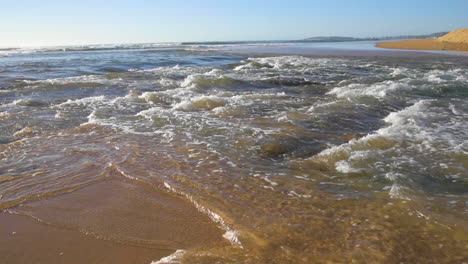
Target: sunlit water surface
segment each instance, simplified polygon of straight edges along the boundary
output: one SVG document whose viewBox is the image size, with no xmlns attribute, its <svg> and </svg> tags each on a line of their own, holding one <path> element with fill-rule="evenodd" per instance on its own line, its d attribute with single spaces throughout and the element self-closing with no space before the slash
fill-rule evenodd
<svg viewBox="0 0 468 264">
<path fill-rule="evenodd" d="M 279 43 L 251 45 L 178 45 L 119 48 L 106 47 L 76 49 L 3 51 L 0 64 L 0 207 L 5 214 L 26 215 L 55 227 L 77 230 L 84 234 L 130 246 L 158 245 L 174 254 L 156 263 L 422 263 L 463 263 L 468 258 L 468 171 L 468 61 L 466 56 L 425 55 L 401 56 L 383 52 L 378 56 L 351 56 L 338 52 L 334 55 L 322 54 L 341 47 L 325 49 L 317 43 L 315 55 L 258 55 L 272 52 Z M 96 199 L 75 199 L 69 195 L 82 190 L 116 196 L 108 201 L 98 195 Z M 181 200 L 206 217 L 198 219 L 171 198 Z M 164 215 L 165 209 L 172 219 L 138 222 L 149 215 Z M 302 51 L 309 44 L 284 45 L 277 50 Z M 140 226 L 155 233 L 122 230 L 122 226 Z M 198 231 L 188 228 L 197 221 L 209 231 L 189 234 Z M 376 52 L 368 42 L 360 52 Z M 121 222 L 113 219 L 119 219 L 119 205 L 126 210 Z M 161 223 L 167 223 L 170 233 L 158 229 Z M 202 225 L 209 220 L 220 232 Z M 9 241 L 9 247 L 24 245 Z"/>
</svg>

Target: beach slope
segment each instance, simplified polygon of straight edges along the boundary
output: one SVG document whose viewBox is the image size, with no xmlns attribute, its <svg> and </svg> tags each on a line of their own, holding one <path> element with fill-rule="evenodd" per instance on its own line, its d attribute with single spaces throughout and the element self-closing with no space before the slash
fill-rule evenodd
<svg viewBox="0 0 468 264">
<path fill-rule="evenodd" d="M 395 49 L 422 50 L 438 50 L 461 51 L 468 51 L 468 28 L 465 29 L 459 29 L 451 32 L 445 35 L 440 38 L 432 39 L 421 39 L 400 41 L 388 42 L 380 42 L 375 45 L 380 48 Z"/>
</svg>

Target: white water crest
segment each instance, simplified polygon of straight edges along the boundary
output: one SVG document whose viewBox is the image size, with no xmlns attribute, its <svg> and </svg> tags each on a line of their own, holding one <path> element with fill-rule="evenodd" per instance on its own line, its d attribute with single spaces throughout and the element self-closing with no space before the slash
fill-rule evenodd
<svg viewBox="0 0 468 264">
<path fill-rule="evenodd" d="M 151 264 L 175 264 L 180 263 L 179 261 L 185 252 L 184 250 L 179 250 L 181 249 L 177 250 L 172 254 L 168 256 L 164 257 L 157 261 L 152 261 Z"/>
</svg>

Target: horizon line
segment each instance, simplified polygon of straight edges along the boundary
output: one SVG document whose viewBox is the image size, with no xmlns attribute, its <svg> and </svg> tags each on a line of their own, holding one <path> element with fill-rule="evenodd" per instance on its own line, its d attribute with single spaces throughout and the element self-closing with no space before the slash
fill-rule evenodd
<svg viewBox="0 0 468 264">
<path fill-rule="evenodd" d="M 307 37 L 299 39 L 274 39 L 252 40 L 217 40 L 195 41 L 165 41 L 157 42 L 159 41 L 127 42 L 103 42 L 72 44 L 73 43 L 61 44 L 30 45 L 5 46 L 0 43 L 0 49 L 8 49 L 31 48 L 36 48 L 59 47 L 77 47 L 82 46 L 103 45 L 133 45 L 156 44 L 179 44 L 183 45 L 185 43 L 203 44 L 204 43 L 214 43 L 255 42 L 290 42 L 305 41 L 310 38 L 342 37 L 349 38 L 361 39 L 365 40 L 368 39 L 389 38 L 393 37 L 416 36 L 422 36 L 440 33 L 450 32 L 454 30 L 448 30 L 444 31 L 441 31 L 429 33 L 412 34 L 392 35 L 381 36 L 365 37 L 357 37 L 334 35 L 328 35 L 315 36 Z"/>
</svg>

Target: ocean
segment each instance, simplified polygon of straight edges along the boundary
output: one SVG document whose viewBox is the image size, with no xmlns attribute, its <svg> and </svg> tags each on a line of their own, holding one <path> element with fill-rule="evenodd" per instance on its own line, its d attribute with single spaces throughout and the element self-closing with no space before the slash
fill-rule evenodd
<svg viewBox="0 0 468 264">
<path fill-rule="evenodd" d="M 447 52 L 390 51 L 373 48 L 374 42 L 317 43 L 277 42 L 180 43 L 109 45 L 6 49 L 0 51 L 0 263 L 390 263 L 465 263 L 468 259 L 468 55 Z"/>
</svg>

